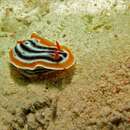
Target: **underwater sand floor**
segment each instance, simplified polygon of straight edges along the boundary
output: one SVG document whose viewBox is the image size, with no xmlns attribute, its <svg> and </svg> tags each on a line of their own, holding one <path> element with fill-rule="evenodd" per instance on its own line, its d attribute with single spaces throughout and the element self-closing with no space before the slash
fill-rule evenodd
<svg viewBox="0 0 130 130">
<path fill-rule="evenodd" d="M 0 82 L 0 130 L 118 130 L 130 130 L 130 36 L 130 5 L 129 1 L 118 0 L 120 1 L 110 0 L 106 1 L 102 0 L 93 1 L 89 2 L 88 0 L 78 0 L 75 2 L 71 0 L 34 1 L 20 0 L 22 1 L 11 0 L 13 1 L 3 0 L 0 5 L 1 10 L 0 25 L 1 29 L 0 34 L 0 76 L 1 74 Z M 36 81 L 27 79 L 11 70 L 9 63 L 9 56 L 8 54 L 9 48 L 15 46 L 16 40 L 29 38 L 32 32 L 36 32 L 40 35 L 53 41 L 58 40 L 63 44 L 71 48 L 76 58 L 76 63 L 74 68 L 71 73 L 64 77 L 57 77 L 52 80 L 40 80 Z"/>
</svg>

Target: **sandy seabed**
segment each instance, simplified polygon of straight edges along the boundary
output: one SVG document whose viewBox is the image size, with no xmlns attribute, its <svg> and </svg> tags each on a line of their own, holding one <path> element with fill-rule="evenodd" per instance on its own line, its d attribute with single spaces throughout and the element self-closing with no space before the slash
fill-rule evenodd
<svg viewBox="0 0 130 130">
<path fill-rule="evenodd" d="M 52 0 L 0 0 L 0 77 L 0 130 L 130 130 L 130 4 L 129 0 Z M 58 41 L 72 49 L 76 59 L 76 63 L 74 67 L 70 72 L 63 76 L 57 75 L 55 79 L 29 80 L 12 70 L 9 64 L 9 57 L 8 52 L 10 48 L 15 46 L 17 40 L 22 39 L 28 39 L 33 31 L 44 37 L 54 41 L 58 40 Z"/>
</svg>

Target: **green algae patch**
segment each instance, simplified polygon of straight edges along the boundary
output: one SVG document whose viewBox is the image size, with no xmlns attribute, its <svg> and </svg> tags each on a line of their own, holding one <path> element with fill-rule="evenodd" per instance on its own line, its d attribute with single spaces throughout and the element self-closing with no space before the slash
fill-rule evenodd
<svg viewBox="0 0 130 130">
<path fill-rule="evenodd" d="M 86 33 L 87 31 L 94 32 L 92 31 L 97 32 L 98 32 L 103 29 L 104 30 L 110 30 L 112 27 L 111 21 L 111 17 L 106 15 L 107 14 L 105 14 L 96 16 L 86 15 L 81 17 L 85 26 L 86 26 Z"/>
<path fill-rule="evenodd" d="M 86 15 L 82 16 L 83 21 L 89 24 L 91 24 L 93 21 L 94 16 L 90 15 Z"/>
</svg>

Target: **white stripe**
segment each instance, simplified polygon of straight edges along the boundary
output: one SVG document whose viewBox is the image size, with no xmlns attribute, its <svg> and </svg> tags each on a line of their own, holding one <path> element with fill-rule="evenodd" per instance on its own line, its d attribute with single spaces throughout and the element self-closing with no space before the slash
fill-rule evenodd
<svg viewBox="0 0 130 130">
<path fill-rule="evenodd" d="M 21 48 L 20 44 L 18 44 L 17 47 L 18 51 L 24 56 L 29 56 L 27 57 L 34 56 L 48 56 L 48 53 L 44 52 L 34 53 L 35 52 L 30 52 L 26 51 Z"/>
<path fill-rule="evenodd" d="M 49 49 L 44 49 L 33 47 L 34 46 L 30 43 L 32 42 L 27 41 L 26 40 L 23 44 L 32 50 L 37 51 L 47 51 Z M 39 44 L 34 40 L 32 41 L 36 43 L 35 44 L 41 47 L 45 47 L 43 46 L 42 46 Z M 27 43 L 29 44 L 26 44 Z"/>
</svg>

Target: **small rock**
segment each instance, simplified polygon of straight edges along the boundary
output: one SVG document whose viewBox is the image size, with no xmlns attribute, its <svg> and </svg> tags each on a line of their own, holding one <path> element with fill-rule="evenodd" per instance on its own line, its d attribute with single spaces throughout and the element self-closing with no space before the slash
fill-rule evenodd
<svg viewBox="0 0 130 130">
<path fill-rule="evenodd" d="M 130 68 L 130 56 L 126 61 L 125 65 L 126 65 L 127 68 Z"/>
<path fill-rule="evenodd" d="M 16 117 L 15 121 L 19 126 L 20 127 L 24 127 L 25 122 L 22 118 L 18 116 L 19 117 Z"/>
<path fill-rule="evenodd" d="M 116 116 L 112 116 L 109 121 L 113 124 L 117 126 L 119 125 L 121 121 L 122 121 L 120 116 L 114 115 Z"/>
<path fill-rule="evenodd" d="M 42 112 L 41 115 L 44 119 L 45 116 L 45 112 Z"/>
<path fill-rule="evenodd" d="M 35 118 L 40 124 L 44 125 L 45 123 L 45 121 L 40 112 L 36 112 L 35 117 Z"/>
<path fill-rule="evenodd" d="M 37 130 L 44 130 L 40 127 L 38 127 Z"/>
<path fill-rule="evenodd" d="M 106 106 L 102 108 L 101 111 L 101 115 L 106 117 L 107 116 L 111 113 L 111 111 L 110 107 Z"/>
<path fill-rule="evenodd" d="M 121 109 L 123 110 L 121 111 L 128 111 L 129 113 L 130 109 L 130 102 L 128 102 L 124 105 L 123 105 Z"/>
<path fill-rule="evenodd" d="M 29 127 L 34 129 L 38 127 L 38 124 L 35 120 L 35 119 L 34 115 L 30 113 L 27 117 L 27 123 Z"/>
<path fill-rule="evenodd" d="M 97 122 L 96 118 L 93 118 L 89 119 L 86 123 L 88 126 L 91 125 L 89 126 L 97 124 Z"/>
</svg>

